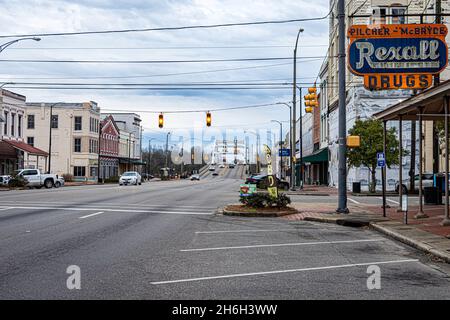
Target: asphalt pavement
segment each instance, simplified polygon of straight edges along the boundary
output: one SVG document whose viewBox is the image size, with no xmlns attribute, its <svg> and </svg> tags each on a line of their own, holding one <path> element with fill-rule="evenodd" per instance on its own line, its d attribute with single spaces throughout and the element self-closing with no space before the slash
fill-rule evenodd
<svg viewBox="0 0 450 320">
<path fill-rule="evenodd" d="M 450 299 L 450 282 L 448 265 L 433 261 L 419 252 L 370 230 L 301 221 L 291 221 L 275 218 L 253 218 L 229 217 L 216 214 L 217 207 L 237 202 L 242 167 L 220 169 L 217 177 L 209 173 L 199 181 L 154 181 L 138 186 L 101 185 L 4 192 L 0 192 L 0 299 L 349 299 L 426 299 L 439 298 Z M 67 267 L 79 266 L 81 289 L 67 289 Z M 381 289 L 368 289 L 369 266 L 379 266 Z M 302 201 L 301 196 L 293 196 L 294 201 Z"/>
</svg>

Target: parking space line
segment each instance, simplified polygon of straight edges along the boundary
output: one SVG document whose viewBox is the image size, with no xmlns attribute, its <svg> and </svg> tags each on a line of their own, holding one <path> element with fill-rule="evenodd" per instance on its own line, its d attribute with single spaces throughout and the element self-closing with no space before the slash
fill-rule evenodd
<svg viewBox="0 0 450 320">
<path fill-rule="evenodd" d="M 168 284 L 186 282 L 203 281 L 208 280 L 221 279 L 241 277 L 253 276 L 266 275 L 288 273 L 325 270 L 346 268 L 373 265 L 392 264 L 418 262 L 418 259 L 405 259 L 403 260 L 377 261 L 373 262 L 361 263 L 350 264 L 338 265 L 319 267 L 301 268 L 297 269 L 279 270 L 261 272 L 245 273 L 216 276 L 182 279 L 165 281 L 151 282 L 151 284 L 156 285 Z"/>
<path fill-rule="evenodd" d="M 99 215 L 105 213 L 102 211 L 100 212 L 99 212 L 87 215 L 80 217 L 78 218 L 80 219 L 84 219 L 90 217 Z"/>
<path fill-rule="evenodd" d="M 388 201 L 395 204 L 399 205 L 399 202 L 389 199 L 385 199 Z"/>
<path fill-rule="evenodd" d="M 348 200 L 356 204 L 361 204 L 361 203 L 351 198 L 348 198 Z"/>
<path fill-rule="evenodd" d="M 209 231 L 198 231 L 194 233 L 199 234 L 212 234 L 231 233 L 243 233 L 262 232 L 275 232 L 294 231 L 300 231 L 297 229 L 255 229 L 251 230 L 229 230 Z"/>
<path fill-rule="evenodd" d="M 186 249 L 182 249 L 179 251 L 184 252 L 207 251 L 223 250 L 238 249 L 244 249 L 257 248 L 272 247 L 295 246 L 315 245 L 330 244 L 338 244 L 353 243 L 376 242 L 383 241 L 386 239 L 380 238 L 376 238 L 372 239 L 348 240 L 326 241 L 307 242 L 293 243 L 274 244 L 258 245 L 239 246 L 225 247 L 216 247 L 208 248 Z"/>
</svg>

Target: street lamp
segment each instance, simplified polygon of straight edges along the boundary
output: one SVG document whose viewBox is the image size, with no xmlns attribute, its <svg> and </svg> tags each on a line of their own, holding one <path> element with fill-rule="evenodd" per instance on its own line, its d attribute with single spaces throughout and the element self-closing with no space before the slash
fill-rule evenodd
<svg viewBox="0 0 450 320">
<path fill-rule="evenodd" d="M 300 122 L 299 131 L 300 154 L 300 189 L 303 189 L 304 179 L 304 173 L 303 154 L 303 141 L 302 114 L 302 110 L 301 106 L 302 102 L 302 87 L 296 86 L 297 89 L 299 89 L 299 100 L 300 104 L 299 113 L 300 114 L 299 121 Z"/>
<path fill-rule="evenodd" d="M 245 130 L 244 133 L 251 133 L 255 135 L 257 139 L 256 146 L 256 169 L 257 173 L 260 173 L 261 170 L 260 165 L 259 151 L 260 147 L 260 137 L 259 133 Z"/>
<path fill-rule="evenodd" d="M 167 170 L 168 167 L 168 140 L 169 136 L 171 133 L 172 132 L 168 132 L 166 136 L 166 155 L 165 166 Z"/>
<path fill-rule="evenodd" d="M 295 173 L 294 162 L 293 160 L 295 156 L 295 140 L 291 138 L 295 135 L 295 116 L 293 119 L 293 115 L 292 108 L 288 103 L 282 102 L 278 102 L 277 105 L 283 105 L 287 106 L 290 110 L 290 137 L 289 141 L 290 147 L 290 165 L 291 171 L 290 180 L 291 190 L 295 190 Z"/>
<path fill-rule="evenodd" d="M 5 50 L 5 49 L 11 45 L 21 41 L 28 40 L 40 41 L 41 39 L 42 38 L 34 37 L 27 37 L 25 38 L 21 38 L 17 39 L 4 43 L 0 45 L 0 53 Z"/>
<path fill-rule="evenodd" d="M 151 141 L 156 139 L 154 138 L 150 138 L 148 142 L 148 150 L 149 156 L 148 154 L 148 159 L 147 174 L 150 174 L 151 166 Z"/>
<path fill-rule="evenodd" d="M 283 133 L 282 126 L 282 122 L 277 120 L 271 120 L 271 122 L 275 122 L 279 124 L 280 126 L 280 143 L 279 141 L 280 148 L 278 149 L 282 150 L 280 152 L 280 179 L 282 179 L 282 175 L 283 161 L 282 139 L 282 131 Z"/>
</svg>

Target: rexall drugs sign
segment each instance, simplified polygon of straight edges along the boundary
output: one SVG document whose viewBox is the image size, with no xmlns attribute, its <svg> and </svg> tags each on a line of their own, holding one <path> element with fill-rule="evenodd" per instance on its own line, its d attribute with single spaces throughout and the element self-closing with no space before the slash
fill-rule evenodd
<svg viewBox="0 0 450 320">
<path fill-rule="evenodd" d="M 380 25 L 376 26 L 356 25 L 350 27 L 348 33 L 350 40 L 348 51 L 348 65 L 351 72 L 364 77 L 364 84 L 369 89 L 423 89 L 432 85 L 432 75 L 442 72 L 448 64 L 448 50 L 445 40 L 447 29 L 445 25 Z"/>
</svg>

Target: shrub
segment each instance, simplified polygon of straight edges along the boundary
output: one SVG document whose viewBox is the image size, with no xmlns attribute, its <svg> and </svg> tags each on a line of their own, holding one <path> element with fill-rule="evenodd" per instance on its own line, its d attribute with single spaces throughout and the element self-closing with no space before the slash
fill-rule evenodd
<svg viewBox="0 0 450 320">
<path fill-rule="evenodd" d="M 16 188 L 25 187 L 28 183 L 27 179 L 26 181 L 22 176 L 17 176 L 8 181 L 8 186 L 12 188 Z"/>
<path fill-rule="evenodd" d="M 249 207 L 256 208 L 272 207 L 283 208 L 287 207 L 291 203 L 291 199 L 287 195 L 283 194 L 279 194 L 277 198 L 273 198 L 267 193 L 255 193 L 246 197 L 241 197 L 240 202 Z"/>
<path fill-rule="evenodd" d="M 63 177 L 65 182 L 73 182 L 74 177 L 72 176 L 74 175 L 70 174 L 66 173 L 68 174 L 63 174 L 62 177 Z"/>
</svg>

